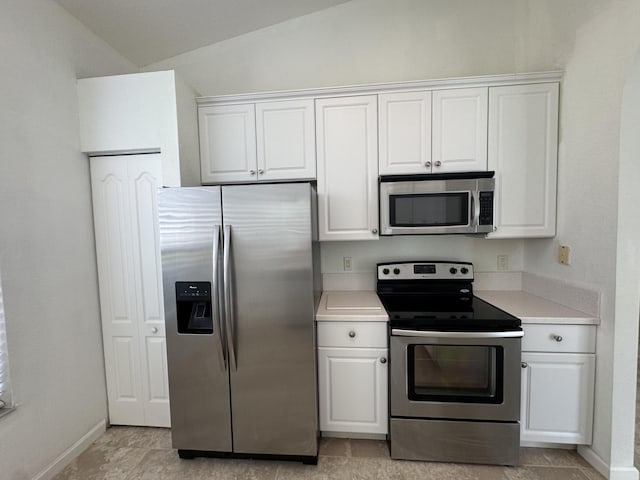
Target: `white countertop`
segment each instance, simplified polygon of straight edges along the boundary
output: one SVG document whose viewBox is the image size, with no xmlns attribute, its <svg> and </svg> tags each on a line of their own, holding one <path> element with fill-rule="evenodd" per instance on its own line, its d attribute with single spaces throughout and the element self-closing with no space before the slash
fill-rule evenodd
<svg viewBox="0 0 640 480">
<path fill-rule="evenodd" d="M 323 291 L 321 299 L 316 314 L 316 321 L 377 321 L 384 322 L 388 321 L 388 316 L 377 295 L 374 291 Z"/>
<path fill-rule="evenodd" d="M 556 323 L 577 324 L 594 325 L 599 324 L 599 318 L 593 316 L 587 313 L 579 311 L 523 291 L 489 291 L 491 290 L 479 291 L 475 290 L 474 295 L 519 318 L 524 323 Z"/>
</svg>

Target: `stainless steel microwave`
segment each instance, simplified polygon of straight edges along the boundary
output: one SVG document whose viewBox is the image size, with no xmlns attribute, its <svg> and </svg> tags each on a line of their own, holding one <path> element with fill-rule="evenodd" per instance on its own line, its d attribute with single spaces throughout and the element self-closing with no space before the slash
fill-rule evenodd
<svg viewBox="0 0 640 480">
<path fill-rule="evenodd" d="M 492 232 L 494 228 L 494 193 L 495 183 L 493 170 L 483 172 L 465 172 L 446 174 L 434 174 L 403 176 L 381 176 L 379 182 L 380 218 L 380 235 L 436 234 L 467 234 Z"/>
</svg>

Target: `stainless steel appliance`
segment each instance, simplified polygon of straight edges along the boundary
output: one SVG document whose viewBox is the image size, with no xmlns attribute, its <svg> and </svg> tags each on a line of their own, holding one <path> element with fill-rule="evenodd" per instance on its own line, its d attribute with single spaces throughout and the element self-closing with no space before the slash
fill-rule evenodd
<svg viewBox="0 0 640 480">
<path fill-rule="evenodd" d="M 520 320 L 473 295 L 473 267 L 471 263 L 423 261 L 377 264 L 377 292 L 389 315 L 390 345 L 390 432 L 391 458 L 399 459 L 516 465 L 519 459 L 519 443 L 521 344 L 523 333 Z"/>
<path fill-rule="evenodd" d="M 472 172 L 402 176 L 381 176 L 379 184 L 380 208 L 380 235 L 431 234 L 467 234 L 492 232 L 494 228 L 494 190 L 495 186 L 494 171 Z"/>
<path fill-rule="evenodd" d="M 314 277 L 314 265 L 319 257 L 314 228 L 315 192 L 309 183 L 297 183 L 160 189 L 159 194 L 159 218 L 162 259 L 172 434 L 172 442 L 182 459 L 197 456 L 224 456 L 257 457 L 274 455 L 311 463 L 317 462 L 317 409 L 314 310 L 321 288 L 317 271 Z"/>
</svg>

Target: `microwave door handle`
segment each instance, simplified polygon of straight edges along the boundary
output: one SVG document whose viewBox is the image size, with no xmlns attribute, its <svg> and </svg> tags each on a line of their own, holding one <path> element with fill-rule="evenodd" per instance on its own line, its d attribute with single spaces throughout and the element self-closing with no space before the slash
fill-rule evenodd
<svg viewBox="0 0 640 480">
<path fill-rule="evenodd" d="M 423 337 L 449 339 L 470 339 L 507 338 L 520 338 L 524 336 L 524 332 L 522 330 L 518 331 L 499 331 L 495 332 L 479 331 L 426 331 L 416 330 L 392 329 L 391 334 L 393 336 L 412 337 Z"/>
<path fill-rule="evenodd" d="M 478 196 L 478 190 L 471 190 L 471 210 L 473 213 L 472 225 L 476 227 L 479 225 L 480 208 L 480 204 Z"/>
<path fill-rule="evenodd" d="M 221 284 L 222 278 L 220 270 L 220 250 L 221 244 L 220 240 L 221 234 L 221 229 L 219 224 L 214 226 L 212 257 L 212 289 L 211 293 L 212 305 L 212 314 L 215 324 L 216 333 L 218 340 L 218 353 L 219 365 L 223 371 L 227 371 L 226 353 L 223 340 L 223 333 L 221 317 L 223 310 L 221 302 Z"/>
</svg>

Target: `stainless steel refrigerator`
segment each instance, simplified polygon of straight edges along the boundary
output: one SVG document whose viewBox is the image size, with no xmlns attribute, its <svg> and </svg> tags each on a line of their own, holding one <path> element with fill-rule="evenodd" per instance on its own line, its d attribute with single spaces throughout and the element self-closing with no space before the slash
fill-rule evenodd
<svg viewBox="0 0 640 480">
<path fill-rule="evenodd" d="M 309 463 L 317 462 L 317 407 L 314 312 L 320 289 L 318 262 L 319 255 L 315 224 L 315 189 L 308 183 L 268 184 L 161 189 L 158 197 L 168 363 L 172 440 L 173 446 L 184 459 L 202 455 L 291 457 Z"/>
</svg>

